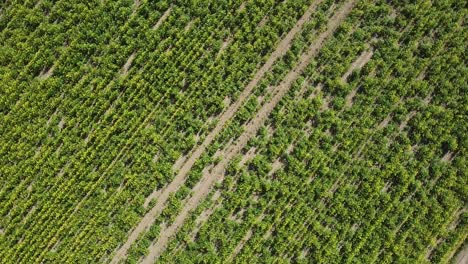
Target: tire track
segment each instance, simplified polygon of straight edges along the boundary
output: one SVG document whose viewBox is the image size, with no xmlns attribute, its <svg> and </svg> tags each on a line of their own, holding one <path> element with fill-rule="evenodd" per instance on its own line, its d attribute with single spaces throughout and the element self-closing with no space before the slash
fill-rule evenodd
<svg viewBox="0 0 468 264">
<path fill-rule="evenodd" d="M 257 132 L 277 104 L 288 91 L 293 83 L 306 68 L 313 57 L 315 57 L 327 38 L 331 36 L 341 23 L 351 11 L 357 0 L 348 0 L 340 9 L 329 21 L 327 25 L 327 30 L 320 34 L 314 42 L 300 59 L 294 69 L 289 72 L 281 83 L 274 89 L 274 95 L 270 101 L 261 108 L 255 117 L 247 124 L 245 132 L 240 136 L 235 145 L 229 147 L 224 155 L 224 159 L 217 164 L 209 174 L 205 174 L 197 185 L 192 190 L 193 194 L 187 202 L 175 220 L 173 224 L 162 229 L 159 238 L 150 249 L 149 255 L 145 257 L 142 263 L 148 264 L 153 263 L 165 249 L 171 238 L 183 223 L 189 214 L 208 193 L 213 185 L 218 181 L 223 179 L 225 169 L 231 159 L 239 153 L 245 147 L 247 143 Z M 255 83 L 255 79 L 247 86 L 251 89 L 250 84 Z M 264 73 L 265 64 L 260 71 Z M 311 7 L 317 6 L 316 1 Z M 298 29 L 297 25 L 294 29 Z"/>
<path fill-rule="evenodd" d="M 303 16 L 299 19 L 295 25 L 281 41 L 265 63 L 257 72 L 241 93 L 237 101 L 231 105 L 220 117 L 216 127 L 207 136 L 201 145 L 197 147 L 183 165 L 172 182 L 163 190 L 157 198 L 157 202 L 149 212 L 144 216 L 140 222 L 130 234 L 126 242 L 119 248 L 110 263 L 118 263 L 126 254 L 131 245 L 135 242 L 140 234 L 148 229 L 154 223 L 155 219 L 161 212 L 168 198 L 170 193 L 176 192 L 185 181 L 187 175 L 197 160 L 204 152 L 206 148 L 216 137 L 221 131 L 227 121 L 231 119 L 263 77 L 271 68 L 276 60 L 284 55 L 290 49 L 292 41 L 296 35 L 307 21 L 309 21 L 312 14 L 315 9 L 322 0 L 317 0 L 307 9 Z"/>
</svg>

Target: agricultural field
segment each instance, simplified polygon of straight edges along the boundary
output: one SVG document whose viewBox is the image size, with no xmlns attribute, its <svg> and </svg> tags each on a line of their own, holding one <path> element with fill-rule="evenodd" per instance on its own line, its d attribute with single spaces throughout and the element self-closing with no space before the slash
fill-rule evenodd
<svg viewBox="0 0 468 264">
<path fill-rule="evenodd" d="M 468 73 L 466 48 L 468 41 L 468 3 L 458 0 L 387 1 L 383 0 L 161 0 L 59 0 L 7 1 L 0 5 L 0 263 L 396 263 L 468 263 Z"/>
</svg>

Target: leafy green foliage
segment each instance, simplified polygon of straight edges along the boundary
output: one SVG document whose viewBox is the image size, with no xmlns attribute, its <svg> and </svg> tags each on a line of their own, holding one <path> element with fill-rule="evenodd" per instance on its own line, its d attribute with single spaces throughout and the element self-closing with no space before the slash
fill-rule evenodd
<svg viewBox="0 0 468 264">
<path fill-rule="evenodd" d="M 233 102 L 278 44 L 313 1 L 136 1 L 41 1 L 6 1 L 1 5 L 0 34 L 0 198 L 0 259 L 5 263 L 82 263 L 109 262 L 117 248 L 127 239 L 128 234 L 155 203 L 154 199 L 145 207 L 145 199 L 155 190 L 162 190 L 175 177 L 177 160 L 190 154 L 214 127 L 220 114 Z M 216 184 L 210 195 L 192 212 L 159 260 L 166 263 L 278 262 L 319 263 L 370 262 L 448 262 L 465 242 L 468 230 L 466 210 L 467 184 L 466 152 L 467 146 L 466 94 L 467 72 L 465 58 L 466 29 L 464 20 L 468 12 L 461 1 L 375 1 L 361 0 L 276 106 L 264 125 L 241 152 L 254 155 L 245 160 L 240 156 L 230 161 L 223 182 Z M 224 158 L 216 155 L 238 140 L 251 120 L 272 97 L 271 88 L 281 83 L 344 1 L 324 0 L 294 40 L 285 55 L 276 61 L 241 107 L 191 169 L 185 182 L 169 199 L 155 222 L 131 247 L 126 257 L 127 263 L 136 263 L 149 252 L 152 242 L 159 238 L 163 226 L 172 224 L 206 170 Z M 341 78 L 360 55 L 371 50 L 373 57 L 360 69 L 356 69 L 346 78 Z M 203 222 L 197 217 L 209 210 L 210 214 Z"/>
</svg>

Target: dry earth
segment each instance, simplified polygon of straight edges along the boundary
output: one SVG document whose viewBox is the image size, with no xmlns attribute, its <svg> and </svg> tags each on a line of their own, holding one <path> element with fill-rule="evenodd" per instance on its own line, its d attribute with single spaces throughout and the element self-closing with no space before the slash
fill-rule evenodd
<svg viewBox="0 0 468 264">
<path fill-rule="evenodd" d="M 172 8 L 170 8 L 165 11 L 165 12 L 160 18 L 157 22 L 153 27 L 153 30 L 155 30 L 167 19 L 171 12 Z"/>
</svg>

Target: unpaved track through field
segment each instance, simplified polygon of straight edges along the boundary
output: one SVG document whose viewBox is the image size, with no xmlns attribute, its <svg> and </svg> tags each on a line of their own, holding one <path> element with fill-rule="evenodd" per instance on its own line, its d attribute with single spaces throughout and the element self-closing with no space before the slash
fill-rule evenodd
<svg viewBox="0 0 468 264">
<path fill-rule="evenodd" d="M 41 71 L 41 72 L 38 77 L 40 80 L 44 80 L 50 77 L 53 73 L 55 69 L 55 65 L 51 66 L 48 70 L 43 69 L 45 70 Z"/>
<path fill-rule="evenodd" d="M 231 159 L 240 153 L 250 139 L 253 137 L 272 111 L 275 106 L 288 91 L 292 84 L 308 65 L 311 59 L 315 57 L 327 38 L 330 37 L 341 23 L 351 11 L 357 0 L 350 0 L 344 4 L 336 14 L 329 20 L 326 31 L 320 34 L 318 37 L 300 59 L 294 69 L 289 72 L 281 83 L 275 88 L 274 95 L 270 101 L 261 108 L 257 114 L 247 125 L 244 133 L 240 136 L 235 145 L 229 147 L 225 153 L 222 160 L 207 174 L 203 175 L 201 180 L 192 190 L 193 194 L 184 206 L 179 214 L 175 219 L 172 225 L 166 227 L 161 230 L 159 238 L 151 247 L 149 253 L 142 262 L 146 264 L 154 263 L 155 259 L 158 258 L 165 249 L 171 238 L 183 223 L 190 213 L 209 192 L 214 183 L 223 179 L 225 169 Z"/>
<path fill-rule="evenodd" d="M 350 66 L 347 71 L 341 78 L 342 82 L 346 82 L 348 78 L 351 74 L 353 71 L 362 69 L 368 62 L 371 58 L 373 56 L 373 52 L 371 49 L 370 51 L 366 51 L 362 52 L 359 56 Z"/>
<path fill-rule="evenodd" d="M 123 66 L 121 70 L 120 75 L 127 75 L 129 69 L 136 55 L 136 52 L 133 52 L 128 58 Z"/>
<path fill-rule="evenodd" d="M 125 243 L 119 248 L 110 263 L 116 263 L 125 256 L 129 248 L 137 239 L 139 235 L 150 227 L 154 223 L 155 219 L 161 212 L 168 198 L 170 193 L 176 192 L 185 181 L 187 175 L 194 164 L 203 153 L 208 145 L 213 141 L 223 128 L 227 121 L 231 119 L 263 77 L 271 68 L 274 62 L 285 54 L 290 49 L 292 40 L 310 18 L 315 8 L 324 0 L 317 0 L 307 9 L 303 16 L 299 19 L 295 25 L 279 43 L 277 47 L 269 57 L 265 63 L 257 72 L 241 93 L 237 101 L 232 104 L 220 117 L 216 126 L 207 136 L 201 145 L 196 148 L 181 168 L 174 179 L 160 194 L 157 198 L 157 202 L 149 212 L 145 215 L 137 226 L 133 229 Z"/>
<path fill-rule="evenodd" d="M 155 25 L 154 25 L 152 29 L 155 30 L 159 28 L 163 22 L 167 19 L 170 14 L 172 10 L 172 7 L 171 7 L 167 9 L 164 13 L 159 19 Z"/>
<path fill-rule="evenodd" d="M 464 264 L 468 263 L 468 245 L 465 245 L 457 255 L 458 256 L 455 256 L 453 263 L 458 264 Z M 455 254 L 455 252 L 452 253 Z"/>
</svg>

